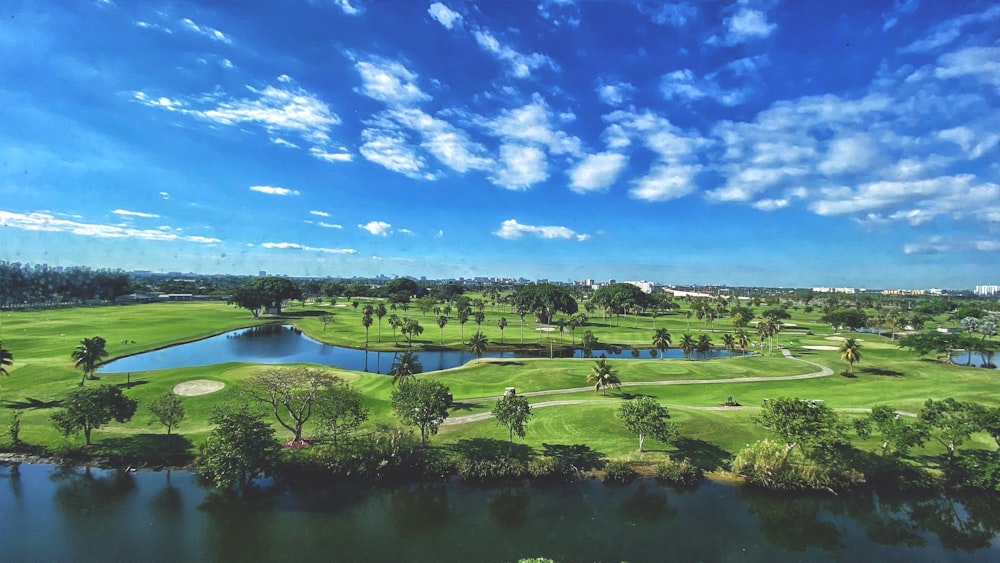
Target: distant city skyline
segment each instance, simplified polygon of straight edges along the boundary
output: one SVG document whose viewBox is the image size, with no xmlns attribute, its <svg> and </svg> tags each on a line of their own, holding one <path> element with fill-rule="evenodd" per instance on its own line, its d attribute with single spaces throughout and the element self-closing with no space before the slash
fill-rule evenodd
<svg viewBox="0 0 1000 563">
<path fill-rule="evenodd" d="M 0 14 L 0 260 L 141 270 L 255 275 L 262 271 L 312 277 L 392 276 L 666 280 L 678 284 L 778 287 L 971 288 L 993 283 L 1000 263 L 1000 6 L 988 1 L 800 2 L 779 1 L 685 2 L 541 0 L 537 2 L 374 2 L 362 0 L 134 3 L 96 0 L 67 3 L 14 2 Z"/>
</svg>

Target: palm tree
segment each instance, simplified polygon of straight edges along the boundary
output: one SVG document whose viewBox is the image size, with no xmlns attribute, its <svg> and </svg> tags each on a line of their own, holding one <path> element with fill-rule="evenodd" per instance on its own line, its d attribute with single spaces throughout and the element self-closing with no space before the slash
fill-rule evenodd
<svg viewBox="0 0 1000 563">
<path fill-rule="evenodd" d="M 518 307 L 517 313 L 520 318 L 520 343 L 523 344 L 523 335 L 524 321 L 527 311 L 522 307 Z"/>
<path fill-rule="evenodd" d="M 680 343 L 679 342 L 679 346 L 682 351 L 687 359 L 690 359 L 690 355 L 695 349 L 697 345 L 693 337 L 689 334 L 684 334 Z"/>
<path fill-rule="evenodd" d="M 620 390 L 621 382 L 615 371 L 610 365 L 607 360 L 602 358 L 597 360 L 592 368 L 592 372 L 587 379 L 587 383 L 595 383 L 595 392 L 603 389 L 604 396 L 606 396 L 606 390 L 609 385 Z"/>
<path fill-rule="evenodd" d="M 378 320 L 378 342 L 381 343 L 381 325 L 382 319 L 387 313 L 384 303 L 380 302 L 375 308 L 374 312 Z"/>
<path fill-rule="evenodd" d="M 106 340 L 98 336 L 91 338 L 84 338 L 71 355 L 75 361 L 75 367 L 82 369 L 84 375 L 79 386 L 83 386 L 88 376 L 92 377 L 95 370 L 101 359 L 107 356 L 108 354 L 105 348 L 106 344 Z"/>
<path fill-rule="evenodd" d="M 364 327 L 366 332 L 365 345 L 365 351 L 368 347 L 369 337 L 369 329 L 373 322 L 373 318 L 372 318 L 371 314 L 364 314 L 362 318 L 362 323 Z"/>
<path fill-rule="evenodd" d="M 741 351 L 741 355 L 745 355 L 745 350 L 749 343 L 749 339 L 746 331 L 741 328 L 736 331 L 735 338 L 735 342 L 737 346 Z"/>
<path fill-rule="evenodd" d="M 477 332 L 470 338 L 469 345 L 470 349 L 477 357 L 477 363 L 479 363 L 484 352 L 488 351 L 488 339 L 486 335 L 477 330 Z"/>
<path fill-rule="evenodd" d="M 842 343 L 838 350 L 843 360 L 849 363 L 850 367 L 850 372 L 853 373 L 853 363 L 859 362 L 861 358 L 860 349 L 862 345 L 856 342 L 854 338 L 847 338 Z"/>
<path fill-rule="evenodd" d="M 457 320 L 459 321 L 461 328 L 461 339 L 464 343 L 464 324 L 468 321 L 469 315 L 469 310 L 466 308 L 461 308 L 457 314 Z"/>
<path fill-rule="evenodd" d="M 477 325 L 477 332 L 481 330 L 481 325 L 485 318 L 485 313 L 481 310 L 474 312 L 474 320 Z"/>
<path fill-rule="evenodd" d="M 446 326 L 448 322 L 448 318 L 442 315 L 437 318 L 437 323 L 441 331 L 441 344 L 443 347 L 443 330 L 445 326 Z"/>
<path fill-rule="evenodd" d="M 672 339 L 669 331 L 665 328 L 658 328 L 660 329 L 655 329 L 652 344 L 656 350 L 660 352 L 660 359 L 664 359 L 664 353 L 672 343 Z"/>
<path fill-rule="evenodd" d="M 508 323 L 506 317 L 501 317 L 497 322 L 498 327 L 501 333 L 501 344 L 504 345 L 504 330 Z"/>
<path fill-rule="evenodd" d="M 13 357 L 10 351 L 2 347 L 2 342 L 0 342 L 0 376 L 6 376 L 10 374 L 5 367 L 13 364 Z"/>
<path fill-rule="evenodd" d="M 393 386 L 398 382 L 405 383 L 409 377 L 415 376 L 423 371 L 423 367 L 419 360 L 419 357 L 411 351 L 407 351 L 396 354 L 387 374 L 393 376 Z"/>
<path fill-rule="evenodd" d="M 732 334 L 728 333 L 724 333 L 722 337 L 722 342 L 724 346 L 728 352 L 730 359 L 735 345 L 735 340 Z"/>
<path fill-rule="evenodd" d="M 707 353 L 711 351 L 712 345 L 712 341 L 710 336 L 706 334 L 700 334 L 696 344 L 696 351 L 703 354 L 703 358 L 707 359 Z"/>
<path fill-rule="evenodd" d="M 389 316 L 388 322 L 393 330 L 394 344 L 398 346 L 398 340 L 396 334 L 396 330 L 401 324 L 401 320 L 397 314 L 393 314 Z"/>
</svg>

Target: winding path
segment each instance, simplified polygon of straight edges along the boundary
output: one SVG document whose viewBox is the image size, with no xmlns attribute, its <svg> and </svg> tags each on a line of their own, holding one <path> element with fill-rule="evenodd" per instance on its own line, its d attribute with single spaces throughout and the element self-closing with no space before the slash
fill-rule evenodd
<svg viewBox="0 0 1000 563">
<path fill-rule="evenodd" d="M 818 368 L 818 371 L 799 375 L 770 377 L 762 376 L 708 380 L 675 380 L 640 382 L 625 382 L 620 385 L 624 387 L 680 385 L 786 381 L 818 378 L 833 375 L 833 370 L 820 364 L 799 358 L 795 358 L 787 348 L 781 348 L 781 352 L 786 358 L 808 364 Z M 519 396 L 536 397 L 590 391 L 592 386 L 580 387 L 519 393 Z M 443 425 L 451 425 L 469 423 L 488 419 L 492 417 L 492 413 L 486 412 L 445 419 Z M 604 400 L 558 400 L 533 403 L 532 408 L 604 402 Z M 716 411 L 723 410 L 741 410 L 746 407 L 666 405 L 670 407 L 691 410 Z M 480 403 L 496 401 L 497 396 L 462 399 L 460 403 Z M 866 411 L 869 409 L 843 409 Z M 912 413 L 900 413 L 908 416 Z"/>
</svg>

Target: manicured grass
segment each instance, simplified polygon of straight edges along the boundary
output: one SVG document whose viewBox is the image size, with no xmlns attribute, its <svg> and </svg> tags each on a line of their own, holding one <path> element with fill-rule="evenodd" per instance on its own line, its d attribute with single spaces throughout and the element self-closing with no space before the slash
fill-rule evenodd
<svg viewBox="0 0 1000 563">
<path fill-rule="evenodd" d="M 850 335 L 862 340 L 862 361 L 854 366 L 855 378 L 839 375 L 847 367 L 837 352 L 806 350 L 803 345 L 838 345 L 832 330 L 818 321 L 818 314 L 798 314 L 790 321 L 805 329 L 783 331 L 777 339 L 797 357 L 832 368 L 834 376 L 788 381 L 779 378 L 819 371 L 816 365 L 785 359 L 776 348 L 774 354 L 705 361 L 643 359 L 610 361 L 624 382 L 699 380 L 701 384 L 627 386 L 604 397 L 585 383 L 594 361 L 583 359 L 529 359 L 485 361 L 418 377 L 438 379 L 449 386 L 457 402 L 452 417 L 487 412 L 506 386 L 521 392 L 589 388 L 528 398 L 533 403 L 563 400 L 600 401 L 535 409 L 524 443 L 542 453 L 546 444 L 583 444 L 606 456 L 633 455 L 638 443 L 616 419 L 615 410 L 628 396 L 647 394 L 668 405 L 683 438 L 668 446 L 651 443 L 650 460 L 665 452 L 689 458 L 711 469 L 744 445 L 769 434 L 749 420 L 764 398 L 786 396 L 822 400 L 833 408 L 863 408 L 884 404 L 915 413 L 926 399 L 952 397 L 1000 407 L 1000 399 L 995 392 L 999 371 L 948 365 L 901 350 L 890 339 L 873 335 Z M 201 338 L 243 326 L 275 321 L 290 322 L 321 341 L 357 347 L 365 345 L 360 308 L 291 305 L 283 316 L 254 319 L 248 312 L 218 303 L 171 303 L 148 305 L 89 307 L 0 313 L 0 339 L 15 357 L 10 376 L 1 380 L 4 408 L 22 408 L 21 439 L 32 445 L 53 448 L 82 442 L 82 438 L 63 439 L 50 425 L 49 417 L 81 378 L 69 355 L 82 338 L 98 335 L 107 339 L 110 358 Z M 131 423 L 111 425 L 94 433 L 95 451 L 156 449 L 163 426 L 151 425 L 146 404 L 189 379 L 211 379 L 226 383 L 223 391 L 184 399 L 187 417 L 176 430 L 183 449 L 192 452 L 210 432 L 209 417 L 214 406 L 239 399 L 246 381 L 259 365 L 233 363 L 134 374 L 126 393 L 139 401 L 141 407 Z M 371 412 L 369 424 L 398 424 L 391 407 L 392 380 L 385 376 L 326 368 L 361 391 Z M 642 346 L 644 359 L 654 330 L 651 317 L 629 318 L 603 320 L 591 315 L 592 325 L 576 331 L 575 340 L 590 329 L 604 342 Z M 444 426 L 432 443 L 444 447 L 470 437 L 505 439 L 507 431 L 491 420 Z M 493 344 L 499 342 L 498 317 L 507 317 L 506 344 L 520 348 L 520 318 L 506 311 L 488 310 L 483 328 Z M 413 347 L 439 347 L 441 333 L 431 315 L 411 309 L 407 314 L 426 326 Z M 677 314 L 656 318 L 656 327 L 668 327 L 676 344 L 685 332 L 697 334 L 700 323 Z M 394 342 L 386 318 L 382 321 L 382 344 L 377 343 L 377 319 L 369 331 L 370 347 L 391 350 Z M 462 329 L 452 316 L 444 331 L 444 346 L 462 347 Z M 718 405 L 731 396 L 748 408 L 740 410 L 697 410 Z M 126 384 L 126 374 L 107 374 L 85 384 Z M 539 347 L 536 323 L 525 324 L 525 347 Z M 728 319 L 707 332 L 718 345 Z M 974 446 L 992 447 L 989 437 L 976 436 Z M 334 315 L 325 332 L 320 318 L 324 311 Z M 465 340 L 477 330 L 474 321 L 465 325 Z M 569 345 L 571 336 L 553 337 Z M 547 333 L 540 348 L 549 349 Z M 749 378 L 768 378 L 764 381 L 740 381 Z M 923 453 L 939 452 L 934 446 Z M 279 437 L 289 434 L 279 427 Z"/>
</svg>

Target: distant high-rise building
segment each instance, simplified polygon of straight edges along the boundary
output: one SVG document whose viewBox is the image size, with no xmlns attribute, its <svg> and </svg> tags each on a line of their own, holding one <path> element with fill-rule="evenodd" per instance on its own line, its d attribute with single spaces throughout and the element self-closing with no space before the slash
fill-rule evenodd
<svg viewBox="0 0 1000 563">
<path fill-rule="evenodd" d="M 983 285 L 979 286 L 976 286 L 974 290 L 974 294 L 981 296 L 992 296 L 1000 294 L 1000 285 Z"/>
<path fill-rule="evenodd" d="M 267 276 L 267 272 L 263 270 L 262 270 L 260 271 L 259 272 L 259 277 L 265 277 Z"/>
</svg>

